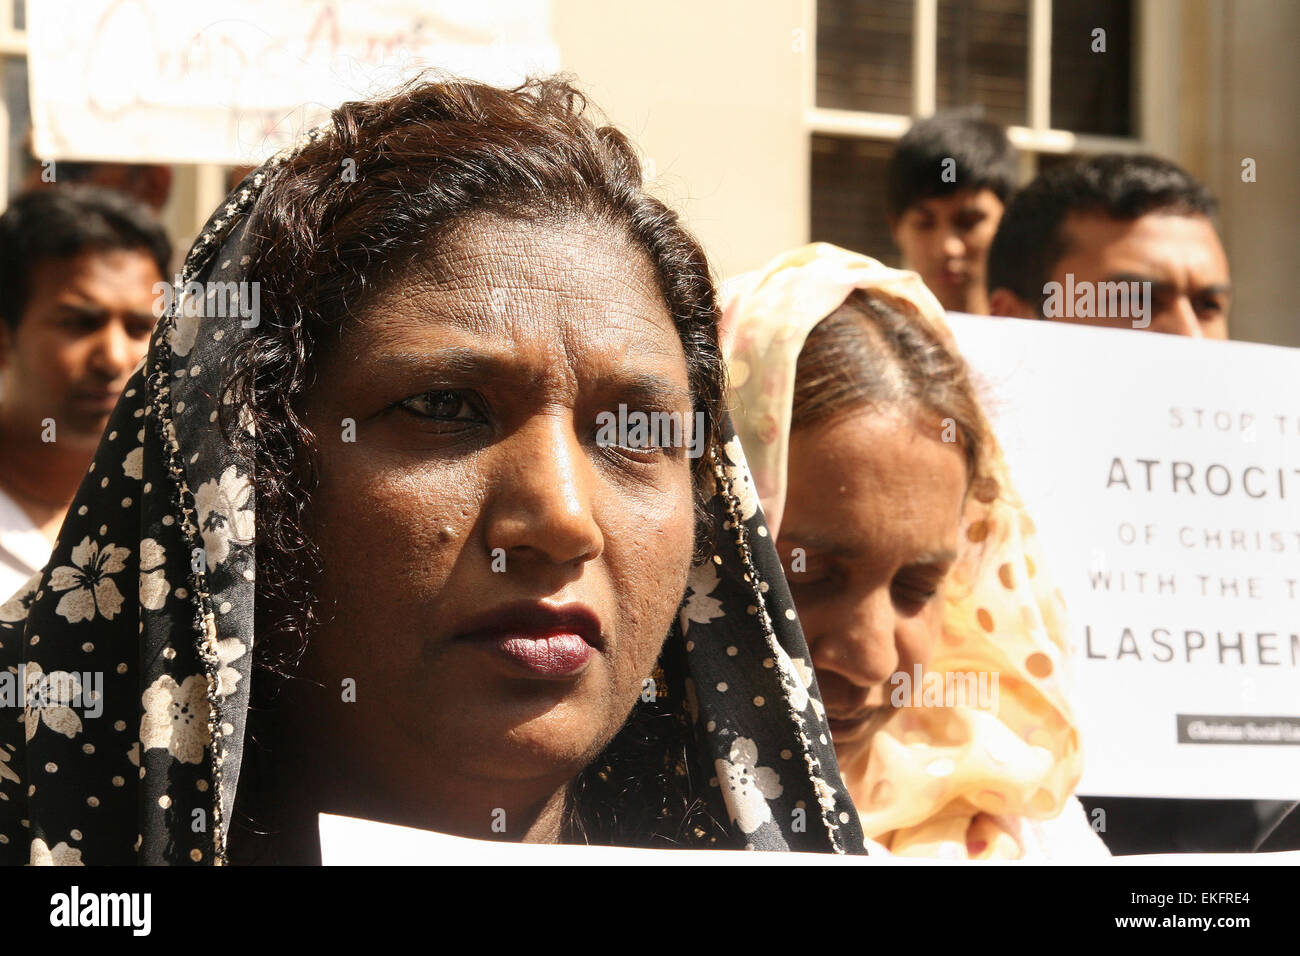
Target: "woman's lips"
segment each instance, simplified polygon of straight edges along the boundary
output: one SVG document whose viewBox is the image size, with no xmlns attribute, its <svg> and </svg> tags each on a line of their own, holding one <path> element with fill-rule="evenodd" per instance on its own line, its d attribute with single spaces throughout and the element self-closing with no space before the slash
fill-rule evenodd
<svg viewBox="0 0 1300 956">
<path fill-rule="evenodd" d="M 560 679 L 576 676 L 584 670 L 594 654 L 603 644 L 599 619 L 591 610 L 580 604 L 551 605 L 540 602 L 522 602 L 504 606 L 470 620 L 456 636 L 456 640 L 479 644 L 494 651 L 517 666 L 520 672 L 543 678 Z"/>
<path fill-rule="evenodd" d="M 844 736 L 855 732 L 862 728 L 877 714 L 879 708 L 872 708 L 863 713 L 848 717 L 835 717 L 828 714 L 827 721 L 833 736 Z"/>
<path fill-rule="evenodd" d="M 547 677 L 569 677 L 584 669 L 595 650 L 578 634 L 555 633 L 546 636 L 520 635 L 501 636 L 489 642 L 495 649 L 537 675 Z"/>
</svg>

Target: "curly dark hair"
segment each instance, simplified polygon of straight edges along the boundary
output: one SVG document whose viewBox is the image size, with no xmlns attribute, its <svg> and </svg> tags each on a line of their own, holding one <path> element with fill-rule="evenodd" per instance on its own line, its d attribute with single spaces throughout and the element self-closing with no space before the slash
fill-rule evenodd
<svg viewBox="0 0 1300 956">
<path fill-rule="evenodd" d="M 704 414 L 706 451 L 718 443 L 726 372 L 716 336 L 717 301 L 706 255 L 672 210 L 644 190 L 640 161 L 623 133 L 592 121 L 586 99 L 564 76 L 529 81 L 510 90 L 455 79 L 415 80 L 383 100 L 347 103 L 335 110 L 327 133 L 272 172 L 248 224 L 252 244 L 247 280 L 260 282 L 262 322 L 230 357 L 225 407 L 252 409 L 254 430 L 223 421 L 224 432 L 251 465 L 258 499 L 255 668 L 248 749 L 257 749 L 259 728 L 269 737 L 275 693 L 300 662 L 316 619 L 315 588 L 322 562 L 309 534 L 310 500 L 316 482 L 315 439 L 300 415 L 318 360 L 350 317 L 419 257 L 438 257 L 440 242 L 456 224 L 479 212 L 533 222 L 580 216 L 626 236 L 648 256 L 684 347 L 694 408 Z M 631 718 L 603 755 L 572 785 L 566 837 L 580 841 L 610 843 L 680 842 L 714 830 L 696 820 L 702 811 L 689 776 L 680 680 L 666 679 L 654 702 L 638 702 Z M 707 452 L 694 461 L 698 553 L 712 533 L 705 503 L 712 488 Z"/>
</svg>

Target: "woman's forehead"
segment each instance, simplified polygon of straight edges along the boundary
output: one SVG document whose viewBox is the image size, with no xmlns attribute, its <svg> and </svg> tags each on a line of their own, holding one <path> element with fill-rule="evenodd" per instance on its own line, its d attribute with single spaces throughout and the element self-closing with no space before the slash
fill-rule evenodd
<svg viewBox="0 0 1300 956">
<path fill-rule="evenodd" d="M 451 376 L 463 382 L 569 383 L 566 389 L 584 391 L 636 375 L 661 383 L 654 391 L 675 406 L 677 394 L 688 394 L 688 368 L 683 344 L 660 293 L 628 278 L 628 257 L 578 256 L 572 251 L 611 243 L 606 237 L 579 233 L 574 237 L 535 234 L 523 239 L 518 235 L 489 236 L 468 245 L 468 254 L 457 260 L 442 259 L 437 267 L 420 262 L 394 276 L 370 296 L 344 328 L 339 343 L 322 357 L 320 380 L 334 387 L 381 381 L 388 387 L 415 386 L 428 377 Z"/>
<path fill-rule="evenodd" d="M 635 304 L 639 312 L 652 305 L 667 317 L 667 307 L 650 254 L 618 226 L 576 213 L 559 218 L 525 219 L 484 212 L 459 220 L 431 241 L 406 271 L 405 282 L 416 280 L 444 291 L 489 298 L 497 290 L 575 298 L 591 297 L 618 303 Z"/>
<path fill-rule="evenodd" d="M 606 346 L 618 341 L 625 348 L 681 354 L 679 336 L 648 255 L 613 227 L 579 218 L 563 222 L 535 222 L 482 213 L 450 229 L 404 267 L 387 278 L 355 312 L 362 332 L 380 339 L 410 339 L 437 333 L 437 327 L 457 327 L 472 335 L 521 340 L 567 336 L 576 345 Z"/>
</svg>

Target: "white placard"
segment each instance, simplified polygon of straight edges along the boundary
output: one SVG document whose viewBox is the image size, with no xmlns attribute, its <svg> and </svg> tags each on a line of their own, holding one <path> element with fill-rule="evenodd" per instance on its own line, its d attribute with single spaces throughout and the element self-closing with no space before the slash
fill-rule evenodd
<svg viewBox="0 0 1300 956">
<path fill-rule="evenodd" d="M 985 402 L 1068 608 L 1086 765 L 1080 793 L 1119 796 L 1290 799 L 1300 796 L 1300 350 L 1048 322 L 952 316 L 953 331 L 984 392 Z"/>
<path fill-rule="evenodd" d="M 665 850 L 511 843 L 478 840 L 330 814 L 319 814 L 319 830 L 323 865 L 390 866 L 450 865 L 459 866 L 505 865 L 652 866 L 734 866 L 738 865 L 787 866 L 896 865 L 911 866 L 989 866 L 1018 865 L 1018 861 L 968 861 L 900 858 L 881 852 L 873 856 L 714 850 Z M 1256 854 L 1200 854 L 1120 857 L 1077 861 L 1087 865 L 1300 865 L 1300 851 Z M 1067 865 L 1076 861 L 1053 860 L 1049 865 Z"/>
<path fill-rule="evenodd" d="M 178 162 L 254 165 L 328 117 L 328 111 L 344 102 L 383 94 L 428 67 L 500 85 L 559 69 L 559 53 L 550 33 L 551 0 L 291 0 L 226 0 L 216 5 L 189 0 L 43 0 L 28 9 L 29 68 L 34 147 L 37 158 L 161 163 Z"/>
</svg>

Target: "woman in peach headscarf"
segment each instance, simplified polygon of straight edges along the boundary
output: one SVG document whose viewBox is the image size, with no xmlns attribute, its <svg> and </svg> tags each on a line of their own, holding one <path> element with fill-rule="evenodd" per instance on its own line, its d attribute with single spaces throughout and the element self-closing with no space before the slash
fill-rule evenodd
<svg viewBox="0 0 1300 956">
<path fill-rule="evenodd" d="M 1035 547 L 1033 523 L 1022 507 L 936 300 L 917 276 L 826 244 L 814 244 L 785 254 L 724 286 L 723 344 L 729 356 L 734 423 L 789 579 L 833 733 L 837 758 L 869 839 L 898 855 L 967 858 L 1075 858 L 1107 855 L 1072 793 L 1083 767 L 1078 732 L 1066 697 L 1066 630 L 1060 593 L 1051 586 Z"/>
</svg>

